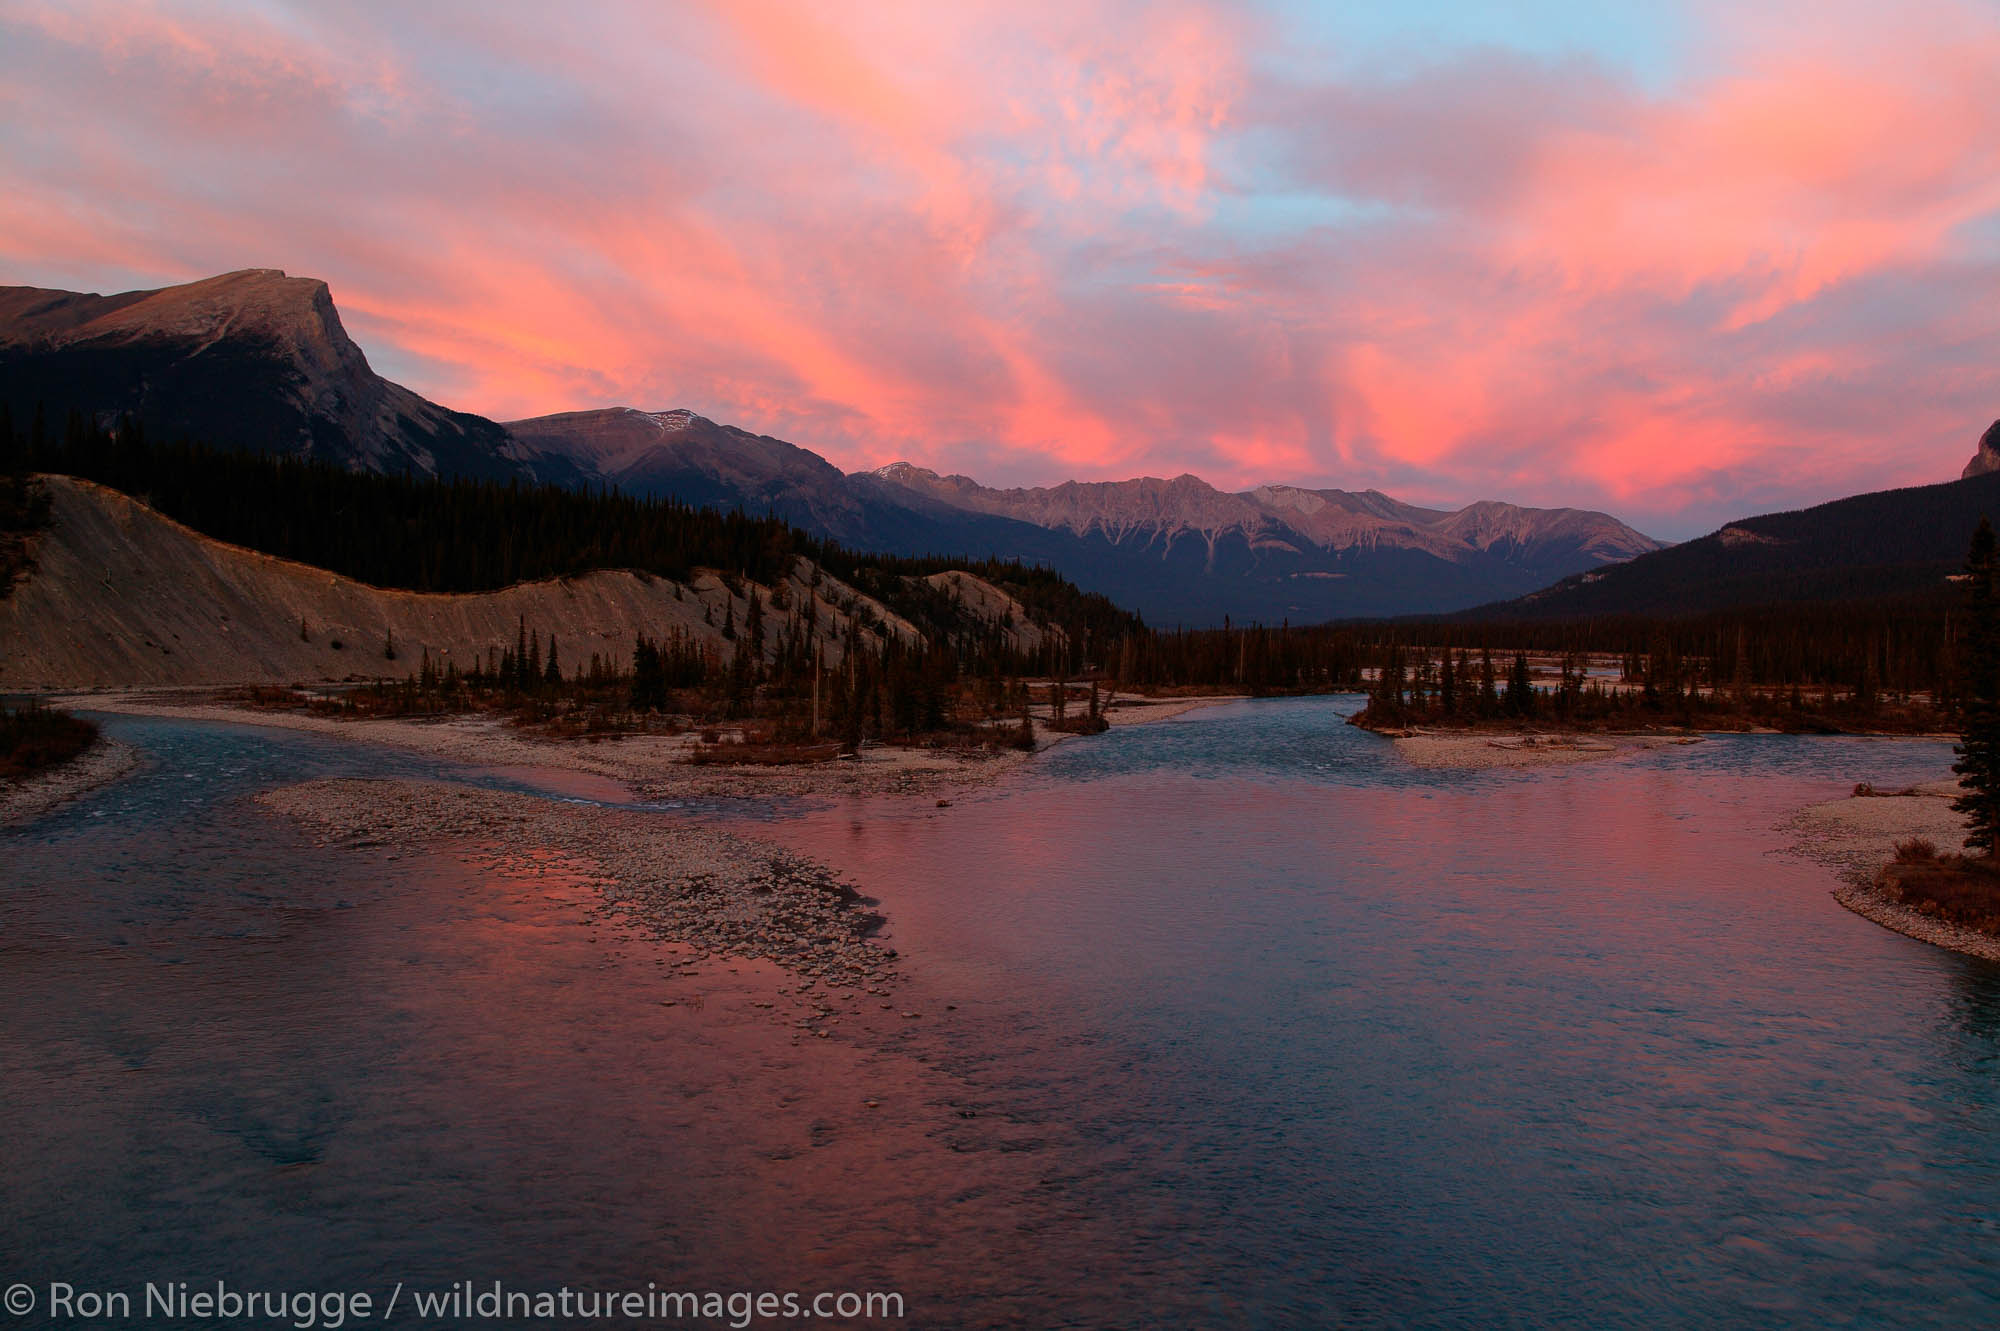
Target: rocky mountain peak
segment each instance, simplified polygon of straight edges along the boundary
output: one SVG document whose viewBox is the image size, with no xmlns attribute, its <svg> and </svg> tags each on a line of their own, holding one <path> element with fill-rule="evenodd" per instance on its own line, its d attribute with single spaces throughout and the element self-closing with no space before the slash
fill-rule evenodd
<svg viewBox="0 0 2000 1331">
<path fill-rule="evenodd" d="M 2000 420 L 1989 427 L 1981 438 L 1977 450 L 1961 472 L 1961 480 L 2000 471 Z"/>
<path fill-rule="evenodd" d="M 944 479 L 939 473 L 905 461 L 898 461 L 876 468 L 872 474 L 883 480 L 906 485 L 924 485 L 938 483 Z"/>
<path fill-rule="evenodd" d="M 0 289 L 0 344 L 49 350 L 87 345 L 102 347 L 170 346 L 192 355 L 224 341 L 264 343 L 275 354 L 299 360 L 307 371 L 368 370 L 365 356 L 344 330 L 327 284 L 317 279 L 294 278 L 277 269 L 244 269 L 177 286 L 105 296 L 23 287 Z"/>
<path fill-rule="evenodd" d="M 102 417 L 131 413 L 159 432 L 257 451 L 308 455 L 363 469 L 502 476 L 533 475 L 534 470 L 492 421 L 442 408 L 376 375 L 344 328 L 326 282 L 253 267 L 175 286 L 105 295 L 25 287 L 0 288 L 0 399 L 84 410 Z"/>
</svg>

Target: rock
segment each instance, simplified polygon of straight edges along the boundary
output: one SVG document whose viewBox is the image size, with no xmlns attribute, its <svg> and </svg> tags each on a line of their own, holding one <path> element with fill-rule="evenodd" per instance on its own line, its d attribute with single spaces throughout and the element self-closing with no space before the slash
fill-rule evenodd
<svg viewBox="0 0 2000 1331">
<path fill-rule="evenodd" d="M 1961 480 L 2000 471 L 2000 421 L 1996 421 L 1983 434 L 1974 455 L 1962 470 Z"/>
</svg>

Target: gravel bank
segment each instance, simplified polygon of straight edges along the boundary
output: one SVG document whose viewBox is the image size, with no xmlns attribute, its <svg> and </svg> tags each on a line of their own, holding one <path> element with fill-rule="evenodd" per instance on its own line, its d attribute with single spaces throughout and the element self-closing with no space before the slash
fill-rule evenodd
<svg viewBox="0 0 2000 1331">
<path fill-rule="evenodd" d="M 34 775 L 21 783 L 0 782 L 0 827 L 22 824 L 41 816 L 73 798 L 124 777 L 140 764 L 140 755 L 128 745 L 100 738 L 87 751 L 51 770 Z"/>
<path fill-rule="evenodd" d="M 1426 769 L 1478 770 L 1505 768 L 1538 768 L 1601 760 L 1673 744 L 1697 742 L 1695 737 L 1665 736 L 1597 735 L 1580 736 L 1520 734 L 1418 732 L 1393 738 L 1397 753 L 1413 766 Z"/>
<path fill-rule="evenodd" d="M 661 939 L 686 945 L 689 966 L 715 956 L 768 959 L 804 977 L 806 987 L 857 988 L 884 993 L 896 977 L 894 951 L 870 940 L 881 922 L 866 902 L 828 870 L 812 861 L 711 828 L 649 812 L 620 810 L 435 782 L 327 778 L 259 794 L 257 802 L 314 830 L 324 844 L 344 849 L 469 841 L 511 863 L 529 867 L 553 853 L 584 865 L 599 878 L 606 912 Z"/>
<path fill-rule="evenodd" d="M 1835 869 L 1842 881 L 1832 894 L 1843 907 L 1898 933 L 1972 956 L 2000 962 L 2000 939 L 1922 914 L 1888 897 L 1873 884 L 1876 871 L 1893 858 L 1895 842 L 1913 837 L 1928 837 L 1944 850 L 1954 850 L 1964 837 L 1963 820 L 1949 807 L 1958 790 L 1955 782 L 1946 780 L 1914 787 L 1910 793 L 1884 796 L 1858 796 L 1807 806 L 1785 826 L 1794 836 L 1794 852 Z"/>
</svg>

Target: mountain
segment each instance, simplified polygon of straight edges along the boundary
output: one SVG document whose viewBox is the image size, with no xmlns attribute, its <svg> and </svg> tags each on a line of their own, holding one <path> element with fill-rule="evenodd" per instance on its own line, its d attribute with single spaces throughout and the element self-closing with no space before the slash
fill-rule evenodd
<svg viewBox="0 0 2000 1331">
<path fill-rule="evenodd" d="M 1237 494 L 1220 490 L 1193 476 L 1001 490 L 903 463 L 847 475 L 807 449 L 712 422 L 686 409 L 657 413 L 621 408 L 542 417 L 506 425 L 525 450 L 563 459 L 629 491 L 775 514 L 853 547 L 902 554 L 958 553 L 1039 562 L 1159 623 L 1210 624 L 1233 618 L 1297 622 L 1451 609 L 1544 586 L 1561 577 L 1660 548 L 1660 544 L 1603 514 L 1571 509 L 1539 510 L 1486 501 L 1453 512 L 1415 507 L 1381 494 L 1268 486 Z"/>
<path fill-rule="evenodd" d="M 1983 516 L 2000 519 L 2000 472 L 1969 469 L 1967 477 L 1954 482 L 1863 494 L 1806 509 L 1745 518 L 1704 537 L 1601 570 L 1584 573 L 1510 603 L 1470 610 L 1458 618 L 1573 618 L 1635 614 L 1692 614 L 1738 606 L 1946 595 L 1950 577 L 1962 567 L 1972 533 Z"/>
<path fill-rule="evenodd" d="M 650 413 L 625 407 L 571 412 L 505 423 L 504 428 L 520 446 L 538 456 L 566 459 L 594 480 L 614 485 L 627 493 L 675 497 L 692 504 L 759 512 L 771 511 L 795 524 L 853 545 L 865 527 L 856 498 L 847 492 L 844 473 L 817 455 L 784 441 L 719 424 L 685 410 Z"/>
<path fill-rule="evenodd" d="M 2000 470 L 2000 421 L 1996 421 L 1984 434 L 1973 457 L 1968 461 L 1961 474 L 1962 480 Z"/>
<path fill-rule="evenodd" d="M 361 470 L 568 481 L 582 478 L 565 462 L 535 459 L 490 419 L 445 409 L 375 374 L 344 329 L 326 283 L 253 268 L 178 286 L 105 296 L 29 287 L 0 287 L 0 397 L 24 426 L 39 405 L 52 414 L 51 429 L 62 429 L 62 413 L 74 407 L 106 419 L 130 412 L 158 437 L 193 436 L 225 447 L 315 457 Z"/>
<path fill-rule="evenodd" d="M 1408 506 L 1380 493 L 1268 486 L 1242 493 L 1223 492 L 1192 476 L 1001 490 L 904 464 L 849 475 L 802 447 L 711 421 L 690 411 L 588 410 L 502 424 L 442 407 L 377 375 L 344 329 L 326 283 L 255 268 L 174 287 L 105 296 L 28 287 L 0 287 L 0 398 L 23 428 L 40 407 L 53 431 L 74 408 L 104 424 L 131 413 L 157 438 L 188 436 L 230 448 L 311 457 L 360 471 L 616 486 L 629 492 L 774 515 L 856 550 L 905 555 L 993 555 L 1043 565 L 1162 624 L 1208 625 L 1234 619 L 1297 622 L 1450 610 L 1522 594 L 1562 578 L 1658 548 L 1658 544 L 1599 512 L 1527 509 L 1487 501 L 1452 512 Z"/>
</svg>

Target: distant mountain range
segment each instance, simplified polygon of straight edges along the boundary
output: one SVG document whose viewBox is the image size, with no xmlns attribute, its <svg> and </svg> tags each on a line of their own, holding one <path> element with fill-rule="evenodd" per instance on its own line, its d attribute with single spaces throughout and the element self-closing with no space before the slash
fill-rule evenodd
<svg viewBox="0 0 2000 1331">
<path fill-rule="evenodd" d="M 628 490 L 766 511 L 859 548 L 904 554 L 961 553 L 1039 561 L 1159 623 L 1211 624 L 1224 618 L 1299 621 L 1449 608 L 1513 594 L 1661 546 L 1606 515 L 1569 509 L 1538 510 L 1485 501 L 1454 513 L 1413 507 L 1379 494 L 1269 486 L 1241 494 L 1221 491 L 1194 476 L 1000 490 L 900 462 L 871 472 L 844 473 L 807 449 L 711 422 L 690 412 L 608 409 L 509 422 L 509 433 L 540 456 L 564 460 Z"/>
<path fill-rule="evenodd" d="M 1270 486 L 1226 493 L 1193 476 L 998 490 L 903 463 L 849 475 L 805 448 L 710 421 L 690 411 L 590 410 L 505 423 L 446 409 L 376 375 L 343 328 L 325 283 L 249 269 L 177 287 L 105 296 L 24 287 L 0 288 L 0 396 L 21 420 L 39 404 L 109 416 L 131 411 L 153 430 L 245 449 L 310 456 L 360 469 L 596 485 L 776 515 L 855 548 L 897 554 L 995 555 L 1043 563 L 1161 624 L 1325 619 L 1445 611 L 1520 595 L 1663 547 L 1602 512 L 1530 509 L 1487 500 L 1453 512 L 1409 506 L 1380 493 Z"/>
</svg>

